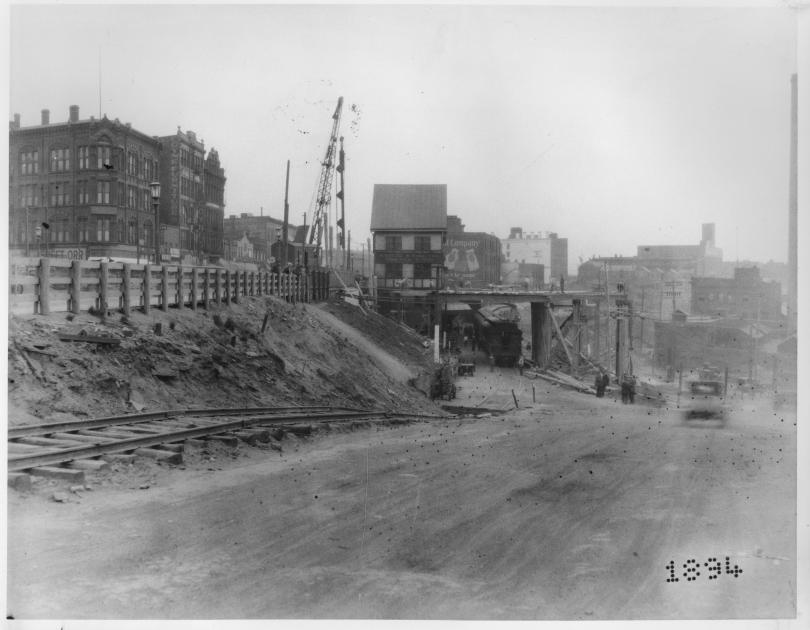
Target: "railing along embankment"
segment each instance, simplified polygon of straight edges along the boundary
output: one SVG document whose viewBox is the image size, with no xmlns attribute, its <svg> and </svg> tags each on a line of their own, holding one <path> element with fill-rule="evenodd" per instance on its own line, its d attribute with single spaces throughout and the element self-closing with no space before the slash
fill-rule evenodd
<svg viewBox="0 0 810 630">
<path fill-rule="evenodd" d="M 48 314 L 52 312 L 70 312 L 78 314 L 91 308 L 105 312 L 110 309 L 120 309 L 126 316 L 135 308 L 147 313 L 153 308 L 165 311 L 169 308 L 208 308 L 210 304 L 229 305 L 249 296 L 276 296 L 296 302 L 327 301 L 329 293 L 329 272 L 319 270 L 290 274 L 168 264 L 156 265 L 43 258 L 10 260 L 10 283 L 9 312 L 16 314 Z"/>
</svg>

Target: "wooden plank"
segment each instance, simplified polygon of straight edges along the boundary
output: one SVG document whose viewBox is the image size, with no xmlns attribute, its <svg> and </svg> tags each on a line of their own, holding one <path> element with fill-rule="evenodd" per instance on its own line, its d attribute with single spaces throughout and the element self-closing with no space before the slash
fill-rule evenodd
<svg viewBox="0 0 810 630">
<path fill-rule="evenodd" d="M 549 304 L 546 304 L 550 320 L 553 324 L 555 330 L 567 357 L 569 365 L 574 365 L 574 363 L 570 352 L 565 342 L 565 338 L 561 330 L 559 325 L 556 320 Z"/>
<path fill-rule="evenodd" d="M 38 310 L 40 315 L 48 315 L 50 312 L 50 261 L 47 257 L 40 260 L 39 269 L 39 291 Z"/>
</svg>

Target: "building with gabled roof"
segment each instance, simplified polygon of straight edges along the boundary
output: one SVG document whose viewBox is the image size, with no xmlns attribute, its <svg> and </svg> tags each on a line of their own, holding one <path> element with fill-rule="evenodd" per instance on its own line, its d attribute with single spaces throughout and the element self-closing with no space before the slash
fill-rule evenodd
<svg viewBox="0 0 810 630">
<path fill-rule="evenodd" d="M 379 312 L 387 313 L 397 309 L 401 319 L 417 329 L 429 326 L 429 309 L 423 309 L 427 293 L 445 286 L 444 252 L 447 230 L 447 185 L 405 185 L 375 184 L 373 194 L 371 228 L 373 241 L 374 273 L 377 278 Z"/>
</svg>

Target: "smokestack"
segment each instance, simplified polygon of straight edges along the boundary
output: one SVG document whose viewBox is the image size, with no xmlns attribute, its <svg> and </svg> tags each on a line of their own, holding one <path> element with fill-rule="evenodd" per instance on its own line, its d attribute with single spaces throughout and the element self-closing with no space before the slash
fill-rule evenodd
<svg viewBox="0 0 810 630">
<path fill-rule="evenodd" d="M 797 325 L 797 295 L 798 291 L 797 278 L 798 255 L 797 248 L 797 216 L 798 212 L 797 193 L 797 172 L 798 104 L 797 74 L 792 74 L 791 79 L 791 112 L 790 135 L 790 164 L 789 187 L 789 232 L 788 255 L 788 320 L 794 330 Z"/>
<path fill-rule="evenodd" d="M 715 241 L 715 223 L 703 223 L 702 226 L 702 242 L 713 246 Z"/>
<path fill-rule="evenodd" d="M 71 105 L 69 108 L 69 121 L 72 123 L 77 123 L 79 120 L 79 106 L 75 105 Z"/>
<path fill-rule="evenodd" d="M 42 110 L 41 111 L 41 124 L 44 125 L 48 125 L 49 123 L 49 115 L 50 113 L 48 109 L 44 109 Z"/>
<path fill-rule="evenodd" d="M 20 114 L 15 112 L 14 116 L 13 127 L 15 129 L 19 129 L 20 127 Z"/>
</svg>

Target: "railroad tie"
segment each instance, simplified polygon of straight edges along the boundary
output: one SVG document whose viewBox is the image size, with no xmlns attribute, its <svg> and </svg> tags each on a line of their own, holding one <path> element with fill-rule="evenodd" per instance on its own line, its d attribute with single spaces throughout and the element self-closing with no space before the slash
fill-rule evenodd
<svg viewBox="0 0 810 630">
<path fill-rule="evenodd" d="M 85 480 L 85 474 L 83 470 L 79 470 L 50 466 L 31 468 L 29 471 L 32 475 L 50 478 L 70 481 L 76 484 L 83 484 Z"/>
<path fill-rule="evenodd" d="M 148 457 L 170 464 L 181 464 L 183 461 L 183 454 L 159 449 L 147 448 L 140 448 L 135 450 L 135 454 L 138 455 Z"/>
</svg>

